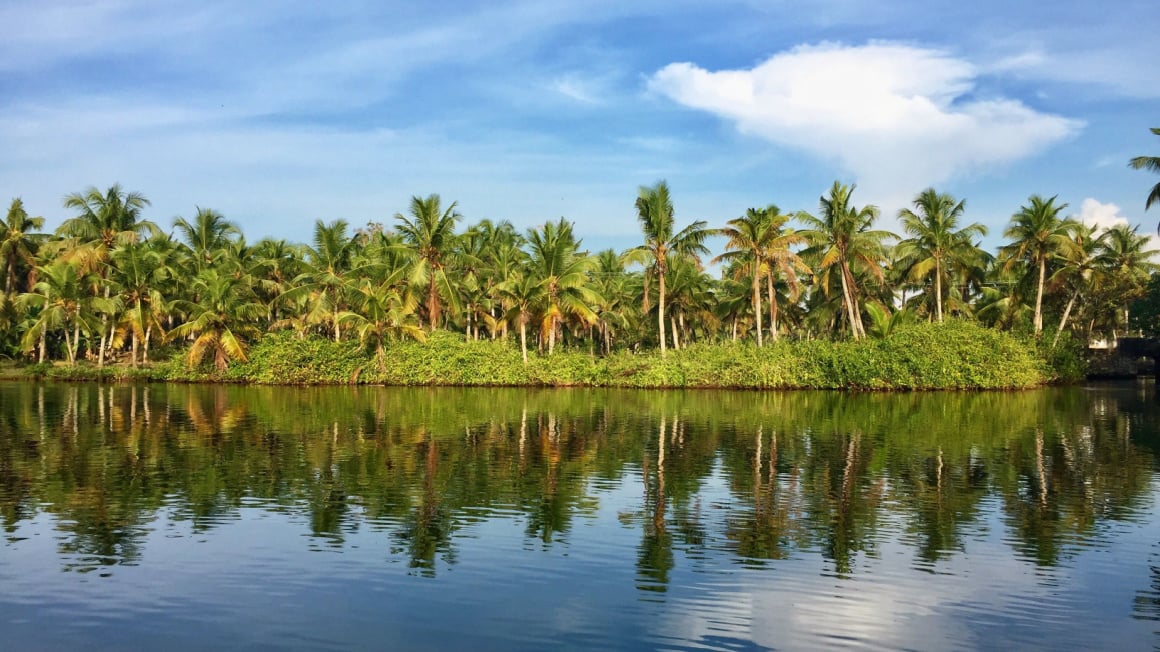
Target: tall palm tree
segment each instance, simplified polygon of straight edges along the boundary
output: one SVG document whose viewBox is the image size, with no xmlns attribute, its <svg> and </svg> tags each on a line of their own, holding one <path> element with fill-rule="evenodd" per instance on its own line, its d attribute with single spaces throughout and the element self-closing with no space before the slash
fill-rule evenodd
<svg viewBox="0 0 1160 652">
<path fill-rule="evenodd" d="M 706 221 L 696 221 L 679 231 L 675 230 L 675 212 L 667 183 L 662 180 L 651 187 L 641 186 L 635 205 L 638 220 L 645 237 L 645 244 L 628 252 L 630 261 L 642 263 L 655 274 L 658 282 L 658 334 L 662 356 L 666 355 L 665 318 L 666 276 L 669 255 L 695 257 L 709 253 L 703 242 L 712 232 L 706 228 Z"/>
<path fill-rule="evenodd" d="M 1068 204 L 1055 204 L 1056 196 L 1046 199 L 1038 195 L 1032 195 L 1013 217 L 1003 236 L 1013 241 L 1000 249 L 1006 270 L 1021 262 L 1028 263 L 1031 271 L 1038 274 L 1033 322 L 1034 333 L 1038 335 L 1043 331 L 1042 302 L 1046 278 L 1047 263 L 1059 256 L 1073 255 L 1077 246 L 1074 236 L 1078 223 L 1073 220 L 1059 217 Z"/>
<path fill-rule="evenodd" d="M 439 194 L 432 194 L 425 198 L 412 196 L 409 212 L 410 218 L 398 213 L 394 216 L 398 224 L 398 230 L 404 241 L 417 251 L 418 261 L 415 270 L 415 280 L 427 283 L 427 312 L 429 329 L 433 331 L 438 322 L 440 310 L 440 292 L 452 300 L 451 281 L 445 271 L 447 259 L 455 243 L 455 225 L 462 217 L 456 210 L 457 202 L 452 202 L 444 211 Z"/>
<path fill-rule="evenodd" d="M 770 333 L 773 340 L 777 341 L 779 334 L 778 316 L 779 312 L 775 276 L 780 275 L 788 288 L 790 301 L 798 301 L 800 291 L 799 274 L 809 274 L 813 271 L 790 247 L 807 243 L 807 238 L 801 233 L 784 227 L 790 216 L 781 214 L 777 205 L 770 205 L 765 210 L 769 224 L 768 242 L 761 255 L 766 272 L 767 294 L 769 300 L 770 320 Z"/>
<path fill-rule="evenodd" d="M 530 275 L 521 273 L 514 275 L 499 283 L 496 287 L 497 293 L 508 307 L 503 317 L 506 322 L 516 321 L 519 327 L 521 352 L 524 365 L 528 363 L 527 346 L 527 325 L 534 313 L 534 307 L 537 300 L 541 295 L 541 283 Z"/>
<path fill-rule="evenodd" d="M 43 227 L 44 217 L 29 217 L 20 198 L 12 199 L 5 221 L 0 224 L 0 259 L 5 269 L 5 278 L 4 293 L 6 297 L 16 293 L 16 277 L 17 265 L 22 263 L 30 267 L 34 266 L 34 256 L 37 245 L 43 240 L 44 236 L 33 232 Z"/>
<path fill-rule="evenodd" d="M 595 260 L 579 250 L 580 242 L 574 238 L 572 224 L 562 218 L 556 222 L 547 222 L 542 227 L 528 230 L 529 264 L 529 273 L 539 283 L 541 315 L 541 334 L 547 338 L 549 355 L 553 352 L 557 333 L 565 318 L 573 315 L 588 324 L 595 324 L 596 316 L 591 307 L 599 301 L 599 297 L 588 285 L 588 272 L 595 266 Z"/>
<path fill-rule="evenodd" d="M 1129 166 L 1135 169 L 1142 169 L 1149 170 L 1156 173 L 1160 173 L 1160 157 L 1154 156 L 1140 156 L 1130 159 Z M 1146 211 L 1155 203 L 1160 203 L 1160 181 L 1153 186 L 1146 200 L 1145 209 Z M 1151 133 L 1160 136 L 1160 128 L 1150 128 Z"/>
<path fill-rule="evenodd" d="M 1059 258 L 1059 268 L 1050 276 L 1049 283 L 1069 287 L 1072 291 L 1063 313 L 1056 333 L 1051 346 L 1055 347 L 1066 326 L 1077 301 L 1083 293 L 1087 291 L 1098 274 L 1096 255 L 1101 244 L 1102 236 L 1096 235 L 1100 227 L 1081 225 L 1075 229 L 1074 237 L 1078 246 Z"/>
<path fill-rule="evenodd" d="M 944 282 L 949 286 L 954 266 L 969 266 L 982 255 L 974 239 L 983 236 L 988 232 L 982 224 L 974 223 L 959 229 L 959 222 L 965 209 L 965 200 L 957 201 L 949 194 L 940 194 L 933 188 L 927 188 L 914 198 L 913 205 L 915 210 L 905 208 L 899 211 L 899 216 L 906 234 L 911 236 L 898 244 L 894 254 L 906 264 L 906 276 L 913 281 L 921 281 L 933 277 L 935 296 L 936 317 L 939 322 L 943 322 Z"/>
<path fill-rule="evenodd" d="M 174 222 L 174 229 L 180 236 L 195 262 L 197 270 L 203 269 L 213 264 L 215 255 L 225 251 L 230 243 L 243 235 L 236 223 L 228 220 L 220 213 L 211 209 L 198 207 L 192 222 L 178 216 Z"/>
<path fill-rule="evenodd" d="M 762 316 L 760 288 L 760 279 L 764 252 L 772 235 L 767 211 L 763 209 L 749 208 L 743 216 L 728 221 L 726 227 L 717 230 L 717 234 L 728 238 L 725 252 L 713 259 L 714 263 L 736 261 L 741 264 L 734 269 L 748 271 L 751 279 L 752 303 L 756 324 L 756 342 L 759 347 L 763 345 L 762 336 Z"/>
<path fill-rule="evenodd" d="M 78 246 L 74 250 L 74 255 L 89 272 L 95 270 L 99 264 L 105 261 L 115 246 L 138 241 L 142 236 L 159 234 L 161 230 L 152 222 L 141 219 L 142 210 L 151 204 L 141 193 L 124 191 L 119 184 L 114 184 L 103 194 L 95 187 L 91 187 L 84 192 L 67 195 L 64 200 L 64 207 L 77 210 L 80 214 L 63 222 L 57 230 L 58 235 L 74 239 Z"/>
<path fill-rule="evenodd" d="M 1150 260 L 1156 251 L 1148 249 L 1151 239 L 1138 233 L 1138 227 L 1130 227 L 1124 223 L 1107 230 L 1100 239 L 1100 246 L 1094 260 L 1115 290 L 1115 296 L 1123 310 L 1125 330 L 1128 328 L 1128 307 L 1131 301 L 1141 296 L 1148 279 L 1159 267 Z"/>
<path fill-rule="evenodd" d="M 798 233 L 812 243 L 811 247 L 802 253 L 817 258 L 815 269 L 823 288 L 830 287 L 830 273 L 837 267 L 842 293 L 842 307 L 853 337 L 857 339 L 865 336 L 859 301 L 859 289 L 851 265 L 859 264 L 874 279 L 881 282 L 885 276 L 881 263 L 885 258 L 884 239 L 897 237 L 891 233 L 870 228 L 878 216 L 878 207 L 868 205 L 859 209 L 850 202 L 855 185 L 846 186 L 836 180 L 828 193 L 819 199 L 820 217 L 815 217 L 807 213 L 800 213 L 797 218 L 809 228 Z"/>
<path fill-rule="evenodd" d="M 158 250 L 151 248 L 148 243 L 137 243 L 120 247 L 113 252 L 112 257 L 115 265 L 111 280 L 125 309 L 121 319 L 121 329 L 129 334 L 131 342 L 131 366 L 138 367 L 138 350 L 144 344 L 143 360 L 147 362 L 149 345 L 154 333 L 162 340 L 165 335 L 158 308 L 166 303 L 160 289 L 165 280 L 177 273 L 168 263 Z"/>
<path fill-rule="evenodd" d="M 344 309 L 343 294 L 348 285 L 348 275 L 357 241 L 349 235 L 347 221 L 339 219 L 328 224 L 316 219 L 314 231 L 313 245 L 306 248 L 306 270 L 293 280 L 294 287 L 281 293 L 278 300 L 281 305 L 291 304 L 295 302 L 305 302 L 310 315 L 308 321 L 315 324 L 330 324 L 335 342 L 341 340 L 341 325 L 338 316 Z"/>
<path fill-rule="evenodd" d="M 39 362 L 44 362 L 45 352 L 45 337 L 48 332 L 62 330 L 64 335 L 67 358 L 70 364 L 75 364 L 81 335 L 94 329 L 96 312 L 112 312 L 113 300 L 94 296 L 87 291 L 90 280 L 86 278 L 77 264 L 61 260 L 37 267 L 38 279 L 30 292 L 21 294 L 17 299 L 16 305 L 19 310 L 40 310 L 32 326 L 27 330 L 22 341 L 23 349 L 30 352 L 39 342 L 40 353 Z"/>
</svg>

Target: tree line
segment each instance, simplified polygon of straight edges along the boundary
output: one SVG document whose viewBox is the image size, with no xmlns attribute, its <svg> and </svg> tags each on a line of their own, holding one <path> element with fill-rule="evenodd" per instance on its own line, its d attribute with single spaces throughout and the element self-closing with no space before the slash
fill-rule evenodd
<svg viewBox="0 0 1160 652">
<path fill-rule="evenodd" d="M 421 339 L 437 328 L 468 337 L 517 341 L 526 362 L 529 349 L 550 356 L 559 346 L 580 347 L 603 355 L 618 350 L 678 349 L 695 342 L 748 340 L 759 346 L 780 339 L 883 337 L 899 324 L 919 320 L 969 319 L 1000 329 L 1027 331 L 1054 340 L 1069 332 L 1080 338 L 1117 335 L 1129 328 L 1131 302 L 1143 295 L 1155 267 L 1146 237 L 1125 224 L 1100 231 L 1063 214 L 1068 205 L 1035 194 L 1013 214 L 1003 234 L 1006 242 L 993 254 L 979 246 L 987 228 L 966 221 L 966 202 L 928 187 L 898 214 L 902 234 L 878 228 L 879 209 L 854 203 L 854 186 L 837 182 L 820 198 L 816 212 L 784 212 L 776 205 L 750 209 L 719 227 L 678 220 L 667 182 L 641 187 L 634 205 L 644 242 L 626 251 L 586 251 L 571 222 L 561 218 L 521 232 L 508 222 L 485 219 L 466 225 L 455 201 L 446 206 L 439 195 L 417 196 L 392 221 L 353 228 L 346 220 L 315 221 L 312 241 L 303 245 L 269 237 L 250 244 L 239 225 L 212 209 L 198 208 L 190 218 L 176 217 L 168 232 L 145 217 L 149 199 L 118 185 L 67 195 L 62 205 L 74 213 L 51 234 L 42 233 L 44 218 L 29 216 L 20 199 L 13 199 L 0 233 L 4 286 L 0 307 L 0 352 L 42 363 L 49 360 L 144 363 L 160 345 L 182 346 L 192 367 L 210 359 L 220 369 L 245 358 L 247 347 L 265 332 L 288 329 L 299 335 L 357 341 L 382 360 L 392 339 Z M 724 252 L 712 258 L 705 242 L 716 235 L 725 238 Z"/>
</svg>

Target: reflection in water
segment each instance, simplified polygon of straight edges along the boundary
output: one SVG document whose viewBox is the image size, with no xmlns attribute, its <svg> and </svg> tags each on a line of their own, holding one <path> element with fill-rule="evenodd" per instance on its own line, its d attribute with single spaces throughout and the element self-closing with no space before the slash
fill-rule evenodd
<svg viewBox="0 0 1160 652">
<path fill-rule="evenodd" d="M 799 573 L 816 562 L 822 582 L 880 581 L 889 557 L 903 554 L 908 568 L 922 576 L 963 573 L 977 543 L 997 536 L 1013 557 L 1040 573 L 1072 569 L 1084 548 L 1114 544 L 1114 524 L 1151 523 L 1158 428 L 1152 391 L 1057 389 L 1036 392 L 861 395 L 830 393 L 750 393 L 327 388 L 292 389 L 213 386 L 0 385 L 0 516 L 10 552 L 29 548 L 27 530 L 49 517 L 58 568 L 81 573 L 149 563 L 159 528 L 184 524 L 204 541 L 232 523 L 254 522 L 256 513 L 290 519 L 308 538 L 308 550 L 350 552 L 372 532 L 389 562 L 402 561 L 409 574 L 440 580 L 456 568 L 478 573 L 480 557 L 513 568 L 544 563 L 536 554 L 568 553 L 587 560 L 588 529 L 599 528 L 601 564 L 584 571 L 617 576 L 616 559 L 626 551 L 618 532 L 636 532 L 631 586 L 639 598 L 664 608 L 697 586 L 696 574 L 722 561 L 742 569 Z M 1160 566 L 1152 556 L 1151 576 L 1138 581 L 1132 615 L 1160 620 Z M 520 522 L 524 542 L 514 548 L 488 540 L 500 522 Z M 0 575 L 18 572 L 0 556 Z"/>
</svg>

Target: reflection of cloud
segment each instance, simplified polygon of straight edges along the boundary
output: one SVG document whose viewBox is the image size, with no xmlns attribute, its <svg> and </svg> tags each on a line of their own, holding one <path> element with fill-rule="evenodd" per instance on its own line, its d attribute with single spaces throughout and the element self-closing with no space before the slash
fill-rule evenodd
<svg viewBox="0 0 1160 652">
<path fill-rule="evenodd" d="M 881 194 L 890 197 L 909 197 L 924 187 L 960 175 L 1023 159 L 1078 131 L 1081 122 L 1036 111 L 1012 99 L 971 97 L 978 72 L 973 64 L 940 51 L 886 42 L 873 42 L 860 47 L 837 44 L 803 45 L 777 54 L 751 69 L 710 71 L 689 63 L 672 63 L 655 73 L 649 82 L 650 89 L 686 106 L 705 111 L 735 123 L 740 131 L 838 161 Z"/>
</svg>

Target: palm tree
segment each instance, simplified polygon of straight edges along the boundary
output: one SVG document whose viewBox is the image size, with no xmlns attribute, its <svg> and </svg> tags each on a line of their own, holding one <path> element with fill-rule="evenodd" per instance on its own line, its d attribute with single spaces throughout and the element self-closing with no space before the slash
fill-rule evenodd
<svg viewBox="0 0 1160 652">
<path fill-rule="evenodd" d="M 906 263 L 906 276 L 913 281 L 922 281 L 932 276 L 934 281 L 936 317 L 939 322 L 943 322 L 944 280 L 949 286 L 953 267 L 968 266 L 982 255 L 973 239 L 986 235 L 987 229 L 982 224 L 973 223 L 961 229 L 957 228 L 965 208 L 965 200 L 957 201 L 949 194 L 940 194 L 933 188 L 927 188 L 914 198 L 913 205 L 917 212 L 904 208 L 898 213 L 905 232 L 912 237 L 898 243 L 895 254 Z"/>
<path fill-rule="evenodd" d="M 31 232 L 43 227 L 44 217 L 29 217 L 20 198 L 12 199 L 5 221 L 0 224 L 0 259 L 6 271 L 5 278 L 4 293 L 6 297 L 16 293 L 16 277 L 17 265 L 22 263 L 30 267 L 34 265 L 34 255 L 36 247 L 43 239 L 43 235 Z"/>
<path fill-rule="evenodd" d="M 364 276 L 350 292 L 354 310 L 341 312 L 337 319 L 344 323 L 352 324 L 363 346 L 369 348 L 373 347 L 380 370 L 385 370 L 385 342 L 405 337 L 410 337 L 422 341 L 427 337 L 416 321 L 414 312 L 418 302 L 414 295 L 404 284 L 405 271 L 401 268 L 378 283 Z"/>
<path fill-rule="evenodd" d="M 348 234 L 348 223 L 340 219 L 327 224 L 316 219 L 312 246 L 306 248 L 307 270 L 294 279 L 292 288 L 280 293 L 278 300 L 281 304 L 304 301 L 309 312 L 308 321 L 315 324 L 331 324 L 334 341 L 338 342 L 341 338 L 341 326 L 338 317 L 344 308 L 343 294 L 347 286 L 347 279 L 357 241 Z"/>
<path fill-rule="evenodd" d="M 236 224 L 228 220 L 220 213 L 211 209 L 197 207 L 192 223 L 181 217 L 175 218 L 174 227 L 184 241 L 186 247 L 196 262 L 197 269 L 203 269 L 214 263 L 214 256 L 226 250 L 231 242 L 241 237 L 242 233 Z"/>
<path fill-rule="evenodd" d="M 762 324 L 760 286 L 760 281 L 763 257 L 772 233 L 767 211 L 762 209 L 749 208 L 743 216 L 729 220 L 725 228 L 719 229 L 716 233 L 727 238 L 726 251 L 715 258 L 712 262 L 735 261 L 742 263 L 735 270 L 747 269 L 750 275 L 752 292 L 752 304 L 756 322 L 756 340 L 758 347 L 762 346 Z"/>
<path fill-rule="evenodd" d="M 438 322 L 440 310 L 440 291 L 452 301 L 451 281 L 445 272 L 445 264 L 455 242 L 455 224 L 462 216 L 456 211 L 457 203 L 453 202 L 443 211 L 439 194 L 432 194 L 425 198 L 411 197 L 410 218 L 399 213 L 394 216 L 398 223 L 398 230 L 404 241 L 417 251 L 418 261 L 415 270 L 415 281 L 427 281 L 427 312 L 429 329 L 433 331 Z"/>
<path fill-rule="evenodd" d="M 810 274 L 813 270 L 789 247 L 806 243 L 808 239 L 802 234 L 783 227 L 790 217 L 782 214 L 776 205 L 770 205 L 765 210 L 769 228 L 768 240 L 761 256 L 766 271 L 767 293 L 769 301 L 770 319 L 770 335 L 776 342 L 779 335 L 777 294 L 775 290 L 775 271 L 779 272 L 789 290 L 790 301 L 798 301 L 800 289 L 798 273 Z"/>
<path fill-rule="evenodd" d="M 1038 336 L 1042 331 L 1042 303 L 1048 261 L 1060 256 L 1074 255 L 1077 245 L 1073 237 L 1078 223 L 1072 220 L 1059 218 L 1059 214 L 1066 208 L 1068 204 L 1055 204 L 1056 195 L 1047 199 L 1032 194 L 1027 205 L 1021 206 L 1020 211 L 1012 216 L 1011 223 L 1003 235 L 1013 241 L 1001 248 L 1001 254 L 1005 260 L 1004 267 L 1010 269 L 1020 262 L 1026 262 L 1038 275 L 1033 322 L 1034 332 Z"/>
<path fill-rule="evenodd" d="M 216 369 L 223 371 L 231 360 L 246 361 L 246 338 L 258 332 L 253 322 L 264 315 L 265 309 L 256 299 L 249 278 L 220 273 L 213 267 L 201 272 L 192 283 L 199 301 L 179 301 L 179 307 L 189 314 L 189 320 L 170 331 L 169 338 L 173 339 L 191 336 L 195 338 L 187 357 L 188 365 L 191 369 L 199 364 L 207 353 L 212 353 Z"/>
<path fill-rule="evenodd" d="M 143 360 L 147 361 L 150 341 L 154 333 L 162 340 L 165 335 L 159 312 L 156 308 L 165 304 L 165 300 L 159 289 L 163 282 L 176 273 L 159 251 L 150 247 L 148 243 L 138 243 L 121 247 L 113 251 L 112 260 L 116 263 L 110 280 L 117 290 L 125 311 L 122 317 L 121 329 L 131 336 L 131 366 L 137 367 L 139 345 L 144 344 Z"/>
<path fill-rule="evenodd" d="M 519 324 L 521 352 L 524 364 L 528 363 L 527 348 L 527 325 L 534 313 L 535 303 L 541 294 L 541 283 L 528 274 L 519 274 L 499 283 L 496 287 L 497 292 L 507 304 L 508 308 L 503 318 L 507 322 L 514 320 Z"/>
<path fill-rule="evenodd" d="M 1138 227 L 1130 227 L 1124 223 L 1107 230 L 1100 239 L 1100 246 L 1095 258 L 1096 264 L 1115 289 L 1114 295 L 1123 309 L 1125 330 L 1128 328 L 1128 307 L 1131 301 L 1141 296 L 1150 275 L 1159 269 L 1157 265 L 1151 262 L 1151 258 L 1156 251 L 1148 249 L 1150 238 L 1138 234 Z"/>
<path fill-rule="evenodd" d="M 110 299 L 91 296 L 87 289 L 92 280 L 85 278 L 78 264 L 60 260 L 37 267 L 38 279 L 29 293 L 20 294 L 16 303 L 18 310 L 40 310 L 31 328 L 27 330 L 22 341 L 23 349 L 30 352 L 39 342 L 39 362 L 44 362 L 46 333 L 62 329 L 65 340 L 66 354 L 70 364 L 75 364 L 81 334 L 91 332 L 94 326 L 95 312 L 112 312 L 114 302 Z"/>
<path fill-rule="evenodd" d="M 1052 348 L 1056 346 L 1061 335 L 1065 328 L 1078 299 L 1084 291 L 1088 290 L 1097 274 L 1096 254 L 1103 238 L 1095 234 L 1100 227 L 1081 225 L 1075 229 L 1074 237 L 1078 246 L 1059 259 L 1059 267 L 1050 278 L 1050 283 L 1072 287 L 1072 293 L 1066 305 L 1057 330 L 1052 342 Z"/>
<path fill-rule="evenodd" d="M 574 238 L 572 224 L 561 218 L 556 222 L 547 222 L 541 227 L 528 230 L 529 262 L 529 273 L 539 284 L 542 323 L 540 332 L 547 338 L 549 355 L 554 351 L 557 332 L 566 317 L 575 316 L 587 323 L 595 324 L 596 316 L 591 307 L 599 301 L 599 297 L 588 285 L 588 272 L 594 267 L 595 261 L 585 253 L 579 251 L 580 242 Z"/>
<path fill-rule="evenodd" d="M 828 194 L 819 199 L 820 217 L 815 217 L 807 213 L 800 213 L 798 217 L 809 229 L 798 233 L 813 244 L 804 254 L 817 258 L 815 266 L 822 288 L 830 288 L 830 272 L 836 267 L 839 273 L 843 309 L 854 340 L 866 336 L 859 305 L 858 288 L 851 266 L 859 263 L 869 275 L 880 282 L 885 278 L 881 263 L 886 256 L 882 241 L 896 236 L 888 232 L 872 230 L 871 226 L 878 215 L 877 207 L 869 205 L 859 209 L 852 205 L 851 196 L 855 186 L 848 186 L 835 181 Z"/>
<path fill-rule="evenodd" d="M 630 262 L 640 262 L 656 274 L 659 286 L 658 301 L 658 334 L 662 356 L 666 354 L 665 319 L 666 275 L 669 255 L 696 257 L 709 253 L 703 242 L 710 233 L 704 221 L 696 221 L 675 233 L 674 210 L 667 183 L 663 180 L 650 187 L 641 187 L 635 203 L 637 217 L 645 237 L 645 244 L 627 252 Z"/>
<path fill-rule="evenodd" d="M 1129 163 L 1130 167 L 1137 170 L 1142 169 L 1149 170 L 1156 173 L 1160 173 L 1160 157 L 1154 156 L 1139 156 L 1131 159 Z M 1156 183 L 1152 188 L 1146 200 L 1145 209 L 1146 211 L 1155 203 L 1160 203 L 1160 183 Z M 1160 136 L 1160 128 L 1150 128 L 1151 133 Z"/>
<path fill-rule="evenodd" d="M 151 203 L 141 193 L 123 191 L 119 184 L 114 184 L 103 195 L 96 187 L 91 187 L 83 193 L 72 193 L 64 198 L 64 207 L 79 211 L 78 215 L 63 222 L 57 230 L 58 235 L 74 239 L 78 245 L 74 250 L 74 255 L 86 270 L 93 271 L 98 265 L 106 260 L 115 246 L 138 241 L 143 235 L 157 235 L 160 231 L 154 223 L 140 219 L 141 211 Z"/>
</svg>

